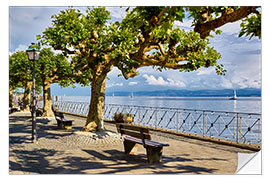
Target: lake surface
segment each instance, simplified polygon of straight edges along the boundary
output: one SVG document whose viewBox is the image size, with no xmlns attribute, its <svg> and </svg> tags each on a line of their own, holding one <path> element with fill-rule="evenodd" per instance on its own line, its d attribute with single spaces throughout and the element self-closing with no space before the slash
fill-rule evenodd
<svg viewBox="0 0 270 180">
<path fill-rule="evenodd" d="M 261 97 L 240 97 L 236 100 L 229 100 L 229 97 L 156 97 L 150 96 L 152 97 L 139 96 L 129 97 L 117 96 L 111 97 L 113 96 L 106 96 L 105 103 L 108 104 L 131 105 L 143 106 L 156 107 L 179 108 L 184 109 L 210 110 L 217 111 L 240 112 L 245 113 L 261 113 L 262 106 L 261 103 Z M 89 104 L 90 100 L 90 96 L 62 96 L 58 97 L 59 102 L 60 101 L 88 102 Z"/>
</svg>

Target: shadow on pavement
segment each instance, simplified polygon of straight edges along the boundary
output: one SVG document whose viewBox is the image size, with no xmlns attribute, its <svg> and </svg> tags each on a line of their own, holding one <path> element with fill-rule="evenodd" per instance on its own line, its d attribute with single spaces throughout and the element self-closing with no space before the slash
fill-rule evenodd
<svg viewBox="0 0 270 180">
<path fill-rule="evenodd" d="M 226 161 L 226 159 L 217 158 L 209 159 L 193 159 L 189 157 L 189 154 L 172 155 L 168 156 L 163 156 L 163 163 L 151 165 L 147 163 L 146 154 L 128 155 L 124 154 L 124 152 L 115 148 L 98 150 L 94 147 L 90 147 L 87 149 L 79 149 L 79 147 L 75 147 L 69 151 L 56 149 L 47 146 L 42 148 L 38 146 L 26 146 L 30 142 L 31 134 L 31 117 L 19 116 L 10 116 L 9 121 L 9 141 L 10 147 L 15 147 L 10 149 L 10 156 L 15 157 L 10 159 L 9 166 L 10 171 L 21 171 L 29 173 L 52 174 L 114 174 L 118 173 L 133 174 L 143 174 L 147 173 L 152 174 L 173 174 L 190 173 L 194 174 L 209 173 L 213 173 L 219 169 L 207 168 L 190 165 L 184 165 L 184 162 L 201 161 L 205 160 L 212 161 Z M 74 130 L 80 130 L 81 127 L 77 126 L 73 128 L 73 131 L 57 130 L 56 125 L 43 119 L 37 119 L 38 127 L 37 126 L 38 138 L 51 139 L 58 139 L 62 137 L 71 135 Z M 24 148 L 16 148 L 20 146 L 23 147 L 24 144 Z M 79 152 L 80 150 L 83 154 L 83 157 Z"/>
</svg>

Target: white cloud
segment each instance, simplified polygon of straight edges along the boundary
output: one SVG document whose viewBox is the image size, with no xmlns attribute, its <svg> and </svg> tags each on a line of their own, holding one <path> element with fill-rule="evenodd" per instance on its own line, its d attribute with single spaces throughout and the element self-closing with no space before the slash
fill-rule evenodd
<svg viewBox="0 0 270 180">
<path fill-rule="evenodd" d="M 106 87 L 109 88 L 117 86 L 123 86 L 123 83 L 110 83 L 112 84 L 107 84 Z"/>
<path fill-rule="evenodd" d="M 131 83 L 130 81 L 128 85 L 133 86 L 133 85 L 137 85 L 139 83 L 135 81 L 132 81 Z"/>
<path fill-rule="evenodd" d="M 261 88 L 261 80 L 255 77 L 254 78 L 252 77 L 247 78 L 246 76 L 235 76 L 234 78 L 233 76 L 232 82 L 235 84 L 240 88 Z"/>
<path fill-rule="evenodd" d="M 116 78 L 120 73 L 121 75 L 121 71 L 116 67 L 113 67 L 112 69 L 108 74 L 109 77 L 111 77 L 115 76 Z"/>
<path fill-rule="evenodd" d="M 183 22 L 177 21 L 174 23 L 174 25 L 179 26 L 179 27 L 185 29 L 183 30 L 188 31 L 192 29 L 193 29 L 192 24 L 193 20 L 191 19 L 184 19 Z"/>
<path fill-rule="evenodd" d="M 115 7 L 106 7 L 106 11 L 107 10 L 109 11 L 111 16 L 116 18 L 119 19 L 124 18 L 126 14 L 126 11 L 125 11 L 127 7 L 121 7 L 123 8 Z"/>
<path fill-rule="evenodd" d="M 222 32 L 227 34 L 230 35 L 237 33 L 237 34 L 239 33 L 241 28 L 240 29 L 240 25 L 242 22 L 240 19 L 239 21 L 232 23 L 228 23 L 221 27 L 220 30 L 222 30 Z"/>
<path fill-rule="evenodd" d="M 159 77 L 157 80 L 153 75 L 147 76 L 149 75 L 145 74 L 143 76 L 146 80 L 148 84 L 153 85 L 166 85 L 169 83 L 166 83 L 162 77 Z"/>
<path fill-rule="evenodd" d="M 252 55 L 249 55 L 241 57 L 244 58 L 239 60 L 238 61 L 239 64 L 231 71 L 230 78 L 232 82 L 240 88 L 259 88 L 261 87 L 262 77 L 262 72 L 261 55 L 256 54 Z"/>
<path fill-rule="evenodd" d="M 186 86 L 184 82 L 178 81 L 172 80 L 174 79 L 167 78 L 167 80 L 164 80 L 163 77 L 160 76 L 156 79 L 153 75 L 149 75 L 145 74 L 143 76 L 146 80 L 146 82 L 150 85 L 156 85 L 167 86 L 180 87 L 184 87 Z"/>
<path fill-rule="evenodd" d="M 21 44 L 15 49 L 15 52 L 20 51 L 26 51 L 28 48 L 28 46 Z"/>
<path fill-rule="evenodd" d="M 169 83 L 169 86 L 184 87 L 186 86 L 184 82 L 180 81 L 176 81 L 172 79 L 168 78 L 167 79 Z"/>
<path fill-rule="evenodd" d="M 215 69 L 214 68 L 211 68 L 207 69 L 200 69 L 197 71 L 197 75 L 208 75 L 215 72 Z"/>
<path fill-rule="evenodd" d="M 223 78 L 222 77 L 221 87 L 228 89 L 233 88 L 233 85 L 231 81 L 227 79 Z"/>
</svg>

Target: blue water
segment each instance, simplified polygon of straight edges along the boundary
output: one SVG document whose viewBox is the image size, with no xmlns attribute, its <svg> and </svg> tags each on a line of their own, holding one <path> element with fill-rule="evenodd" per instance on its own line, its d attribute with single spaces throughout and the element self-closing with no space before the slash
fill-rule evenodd
<svg viewBox="0 0 270 180">
<path fill-rule="evenodd" d="M 117 96 L 111 97 L 113 96 L 107 96 L 105 100 L 106 105 L 107 104 L 132 105 L 158 107 L 176 108 L 187 109 L 209 110 L 218 111 L 237 112 L 248 113 L 261 113 L 261 97 L 240 97 L 236 100 L 231 100 L 227 97 L 145 97 L 141 96 L 127 97 Z M 90 96 L 60 96 L 57 100 L 63 101 L 90 102 Z"/>
</svg>

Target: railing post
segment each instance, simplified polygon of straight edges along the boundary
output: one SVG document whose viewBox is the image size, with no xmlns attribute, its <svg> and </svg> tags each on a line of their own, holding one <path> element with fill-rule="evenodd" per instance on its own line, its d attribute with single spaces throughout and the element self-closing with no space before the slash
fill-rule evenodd
<svg viewBox="0 0 270 180">
<path fill-rule="evenodd" d="M 261 119 L 259 117 L 258 126 L 258 143 L 261 139 L 260 138 L 261 132 L 261 128 L 260 127 L 261 123 Z"/>
<path fill-rule="evenodd" d="M 157 114 L 157 110 L 155 113 L 155 127 L 157 127 L 157 121 L 158 119 Z"/>
<path fill-rule="evenodd" d="M 240 117 L 240 139 L 242 139 L 242 117 Z"/>
<path fill-rule="evenodd" d="M 179 126 L 179 112 L 177 112 L 176 117 L 177 118 L 176 125 L 176 129 L 178 132 Z"/>
<path fill-rule="evenodd" d="M 220 136 L 220 117 L 218 117 L 219 123 L 218 132 L 218 136 Z"/>
<path fill-rule="evenodd" d="M 205 125 L 205 111 L 203 111 L 203 129 L 202 127 L 203 135 L 204 137 L 205 133 L 204 135 L 205 131 L 204 132 Z"/>
<path fill-rule="evenodd" d="M 239 117 L 239 113 L 237 113 L 237 118 L 236 116 L 237 120 L 236 119 L 237 123 L 237 126 L 236 139 L 237 144 L 238 143 L 238 139 L 239 125 L 239 121 L 238 123 L 239 119 L 238 121 Z"/>
</svg>

